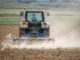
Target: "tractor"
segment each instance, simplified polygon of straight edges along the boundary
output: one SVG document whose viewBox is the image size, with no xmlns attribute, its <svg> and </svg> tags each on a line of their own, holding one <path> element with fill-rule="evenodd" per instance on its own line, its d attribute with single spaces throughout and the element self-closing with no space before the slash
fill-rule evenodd
<svg viewBox="0 0 80 60">
<path fill-rule="evenodd" d="M 13 41 L 20 40 L 54 40 L 50 38 L 49 39 L 50 30 L 49 32 L 50 28 L 50 24 L 46 21 L 45 17 L 50 15 L 48 14 L 50 13 L 46 13 L 46 11 L 42 10 L 28 9 L 24 9 L 24 11 L 19 14 L 22 16 L 23 16 L 23 18 L 21 22 L 20 21 L 19 32 L 19 38 L 14 38 Z M 28 39 L 28 37 L 29 37 L 29 38 Z"/>
<path fill-rule="evenodd" d="M 28 33 L 34 29 L 41 33 L 42 34 L 46 36 L 50 36 L 49 35 L 50 26 L 48 22 L 46 22 L 45 17 L 45 11 L 41 10 L 35 10 L 29 9 L 25 9 L 25 10 L 22 14 L 22 11 L 20 15 L 23 15 L 23 18 L 20 24 L 19 31 L 19 37 L 20 37 Z M 30 35 L 32 35 L 32 37 L 36 37 L 38 35 L 34 32 Z M 49 15 L 49 14 L 48 13 L 48 15 Z"/>
</svg>

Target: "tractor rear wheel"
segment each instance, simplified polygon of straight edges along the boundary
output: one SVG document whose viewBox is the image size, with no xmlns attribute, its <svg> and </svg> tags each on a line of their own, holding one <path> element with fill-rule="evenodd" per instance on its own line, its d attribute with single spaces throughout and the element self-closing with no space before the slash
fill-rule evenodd
<svg viewBox="0 0 80 60">
<path fill-rule="evenodd" d="M 19 32 L 19 37 L 24 36 L 26 33 L 25 29 L 21 29 L 20 27 Z"/>
<path fill-rule="evenodd" d="M 45 36 L 49 36 L 49 29 L 45 29 L 44 31 L 43 29 L 43 33 Z"/>
</svg>

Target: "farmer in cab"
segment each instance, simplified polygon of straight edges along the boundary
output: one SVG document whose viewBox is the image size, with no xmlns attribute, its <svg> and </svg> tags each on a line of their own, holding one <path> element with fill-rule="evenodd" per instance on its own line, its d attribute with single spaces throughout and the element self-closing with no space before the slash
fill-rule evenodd
<svg viewBox="0 0 80 60">
<path fill-rule="evenodd" d="M 32 14 L 32 22 L 37 22 L 37 19 L 35 15 L 36 14 Z"/>
</svg>

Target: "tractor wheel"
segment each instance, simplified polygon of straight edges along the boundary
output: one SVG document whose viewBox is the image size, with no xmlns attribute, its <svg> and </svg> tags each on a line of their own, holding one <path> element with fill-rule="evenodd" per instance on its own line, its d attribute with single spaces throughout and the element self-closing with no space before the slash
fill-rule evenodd
<svg viewBox="0 0 80 60">
<path fill-rule="evenodd" d="M 43 32 L 43 33 L 45 36 L 49 36 L 49 29 L 45 29 Z"/>
<path fill-rule="evenodd" d="M 26 34 L 25 29 L 21 29 L 20 27 L 19 32 L 19 37 L 24 36 Z"/>
</svg>

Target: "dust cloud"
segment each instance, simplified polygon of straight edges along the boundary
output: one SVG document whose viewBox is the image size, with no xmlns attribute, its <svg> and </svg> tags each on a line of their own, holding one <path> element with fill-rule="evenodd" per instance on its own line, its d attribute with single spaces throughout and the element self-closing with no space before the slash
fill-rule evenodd
<svg viewBox="0 0 80 60">
<path fill-rule="evenodd" d="M 14 42 L 11 40 L 7 42 L 7 40 L 4 44 L 4 42 L 2 43 L 3 47 L 2 50 L 4 50 L 6 48 L 14 48 L 12 49 L 16 48 L 20 49 L 24 48 L 33 49 L 49 49 L 62 48 L 73 48 L 80 47 L 80 36 L 79 38 L 80 34 L 80 31 L 79 33 L 80 29 L 73 25 L 68 25 L 64 24 L 60 25 L 62 24 L 58 25 L 55 25 L 55 23 L 53 27 L 52 25 L 51 31 L 50 38 L 52 38 L 56 40 L 48 41 L 31 41 L 33 42 L 25 41 L 20 42 L 18 41 Z M 11 37 L 10 36 L 10 38 L 11 38 Z"/>
<path fill-rule="evenodd" d="M 70 19 L 73 17 L 69 18 L 71 17 L 68 18 L 67 16 L 67 22 L 65 19 L 66 17 L 63 16 L 56 18 L 58 17 L 56 17 L 54 12 L 50 14 L 52 15 L 49 17 L 48 16 L 48 21 L 50 24 L 50 38 L 54 39 L 56 40 L 50 41 L 37 41 L 28 43 L 27 41 L 23 41 L 19 43 L 18 41 L 15 43 L 14 44 L 12 40 L 11 40 L 7 42 L 3 42 L 2 46 L 3 44 L 3 50 L 5 46 L 5 48 L 12 48 L 14 49 L 15 48 L 21 49 L 23 48 L 34 49 L 48 49 L 63 48 L 73 48 L 80 47 L 80 24 L 77 24 L 67 23 L 73 21 L 68 19 Z M 64 18 L 63 20 L 59 20 L 57 19 L 59 18 L 59 19 Z"/>
</svg>

